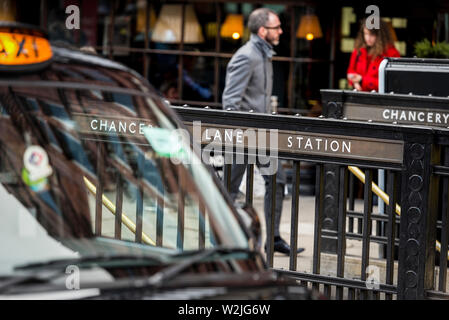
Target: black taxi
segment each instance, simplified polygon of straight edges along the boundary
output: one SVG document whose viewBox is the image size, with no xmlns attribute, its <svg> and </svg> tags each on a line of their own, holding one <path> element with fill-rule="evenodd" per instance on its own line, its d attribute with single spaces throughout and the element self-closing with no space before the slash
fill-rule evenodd
<svg viewBox="0 0 449 320">
<path fill-rule="evenodd" d="M 180 137 L 179 131 L 185 127 L 170 107 L 142 76 L 122 65 L 94 54 L 67 47 L 50 45 L 45 31 L 23 24 L 0 23 L 0 241 L 0 299 L 236 299 L 311 299 L 313 294 L 268 269 L 258 247 L 251 216 L 235 208 L 211 169 L 202 163 L 191 142 Z"/>
</svg>

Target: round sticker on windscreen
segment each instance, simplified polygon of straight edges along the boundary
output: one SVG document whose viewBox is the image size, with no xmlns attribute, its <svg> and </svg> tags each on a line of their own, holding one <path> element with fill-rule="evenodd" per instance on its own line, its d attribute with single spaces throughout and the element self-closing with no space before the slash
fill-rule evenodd
<svg viewBox="0 0 449 320">
<path fill-rule="evenodd" d="M 52 169 L 49 165 L 48 156 L 45 150 L 42 147 L 34 145 L 36 146 L 31 146 L 26 149 L 24 155 L 23 159 L 24 163 L 24 167 L 28 170 L 29 174 L 29 178 L 32 182 L 50 176 L 52 173 Z"/>
</svg>

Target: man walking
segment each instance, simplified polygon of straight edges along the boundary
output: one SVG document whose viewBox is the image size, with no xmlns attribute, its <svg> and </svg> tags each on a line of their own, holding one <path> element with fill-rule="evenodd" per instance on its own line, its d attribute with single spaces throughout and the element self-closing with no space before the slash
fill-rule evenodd
<svg viewBox="0 0 449 320">
<path fill-rule="evenodd" d="M 248 27 L 251 33 L 250 40 L 235 52 L 227 67 L 226 83 L 222 98 L 223 108 L 229 110 L 252 111 L 262 113 L 271 113 L 270 97 L 272 92 L 273 76 L 272 57 L 274 52 L 272 48 L 278 44 L 282 32 L 280 20 L 275 12 L 266 8 L 260 8 L 253 11 L 249 16 Z M 280 236 L 279 228 L 283 202 L 286 177 L 279 159 L 271 159 L 277 161 L 276 186 L 274 241 L 274 251 L 290 255 L 290 247 Z M 261 164 L 258 160 L 257 164 L 265 181 L 264 213 L 266 222 L 271 218 L 271 193 L 272 187 L 271 178 L 268 174 L 273 172 L 267 169 L 268 164 Z M 246 169 L 246 164 L 233 164 L 231 172 L 231 197 L 235 200 L 239 191 L 239 187 Z M 299 248 L 298 253 L 303 252 L 304 248 Z M 271 167 L 273 161 L 269 161 Z"/>
</svg>

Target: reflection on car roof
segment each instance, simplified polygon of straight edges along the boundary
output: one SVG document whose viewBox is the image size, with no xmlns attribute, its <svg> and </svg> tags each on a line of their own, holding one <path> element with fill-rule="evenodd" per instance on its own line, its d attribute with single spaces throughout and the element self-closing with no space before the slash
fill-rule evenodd
<svg viewBox="0 0 449 320">
<path fill-rule="evenodd" d="M 71 49 L 58 47 L 53 45 L 52 48 L 54 54 L 54 58 L 60 62 L 61 62 L 67 59 L 73 60 L 78 62 L 83 63 L 114 69 L 130 72 L 130 71 L 137 75 L 137 73 L 131 69 L 121 64 L 93 54 L 89 54 L 81 51 L 76 51 Z"/>
</svg>

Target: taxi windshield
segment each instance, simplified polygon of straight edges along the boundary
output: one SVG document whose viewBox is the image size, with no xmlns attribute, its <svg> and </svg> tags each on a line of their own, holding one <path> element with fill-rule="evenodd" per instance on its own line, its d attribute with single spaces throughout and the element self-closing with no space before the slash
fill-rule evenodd
<svg viewBox="0 0 449 320">
<path fill-rule="evenodd" d="M 14 266 L 50 259 L 99 254 L 111 255 L 154 250 L 160 255 L 218 247 L 248 248 L 248 235 L 239 222 L 236 213 L 224 196 L 208 168 L 203 165 L 188 140 L 181 138 L 178 122 L 173 119 L 173 113 L 158 97 L 143 86 L 138 91 L 103 85 L 115 83 L 120 72 L 99 72 L 91 68 L 76 66 L 66 67 L 58 71 L 73 82 L 61 82 L 54 76 L 46 81 L 34 81 L 31 75 L 25 81 L 14 83 L 0 82 L 0 195 L 2 206 L 0 274 L 11 272 Z M 122 81 L 138 81 L 123 72 Z M 93 79 L 89 85 L 76 80 L 86 78 Z"/>
</svg>

